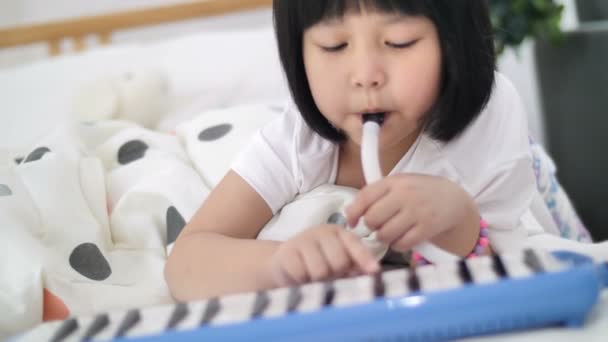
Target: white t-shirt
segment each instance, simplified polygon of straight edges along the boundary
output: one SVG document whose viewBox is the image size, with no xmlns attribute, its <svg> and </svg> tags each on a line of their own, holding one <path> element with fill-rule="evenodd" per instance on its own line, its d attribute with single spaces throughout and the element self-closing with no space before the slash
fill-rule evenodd
<svg viewBox="0 0 608 342">
<path fill-rule="evenodd" d="M 489 238 L 494 249 L 499 252 L 522 244 L 532 230 L 538 230 L 538 225 L 526 225 L 526 220 L 522 218 L 526 212 L 530 213 L 532 200 L 538 195 L 531 160 L 527 121 L 520 97 L 508 79 L 497 72 L 494 91 L 485 109 L 462 134 L 448 143 L 439 142 L 423 132 L 390 173 L 417 173 L 444 177 L 460 185 L 472 196 L 482 216 L 489 224 Z M 232 169 L 250 184 L 263 198 L 275 214 L 297 195 L 308 192 L 323 184 L 334 184 L 337 176 L 339 146 L 321 137 L 303 121 L 295 105 L 291 105 L 284 113 L 257 132 L 249 146 L 243 150 L 232 165 Z"/>
</svg>

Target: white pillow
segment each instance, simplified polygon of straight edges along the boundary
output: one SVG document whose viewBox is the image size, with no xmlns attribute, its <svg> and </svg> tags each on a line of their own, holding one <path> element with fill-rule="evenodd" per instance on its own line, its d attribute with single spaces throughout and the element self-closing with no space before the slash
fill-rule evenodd
<svg viewBox="0 0 608 342">
<path fill-rule="evenodd" d="M 195 166 L 208 188 L 214 188 L 231 166 L 232 162 L 237 155 L 251 139 L 253 135 L 258 129 L 281 113 L 283 109 L 280 107 L 259 104 L 255 105 L 245 105 L 203 112 L 194 120 L 181 124 L 177 129 L 177 134 L 182 142 L 186 147 L 187 152 Z"/>
<path fill-rule="evenodd" d="M 200 113 L 209 110 L 253 103 L 263 103 L 282 104 L 289 94 L 280 64 L 273 30 L 271 26 L 252 30 L 242 31 L 206 32 L 175 39 L 155 47 L 159 53 L 165 52 L 160 65 L 166 72 L 174 98 L 174 110 L 166 116 L 157 126 L 159 130 L 167 132 L 174 130 L 179 123 L 192 119 Z"/>
<path fill-rule="evenodd" d="M 198 99 L 205 98 L 208 102 L 208 109 L 253 102 L 258 103 L 276 99 L 287 94 L 279 61 L 273 29 L 268 27 L 244 31 L 204 32 L 175 39 L 157 45 L 154 49 L 165 52 L 160 64 L 169 76 L 170 86 L 176 96 L 196 95 Z"/>
</svg>

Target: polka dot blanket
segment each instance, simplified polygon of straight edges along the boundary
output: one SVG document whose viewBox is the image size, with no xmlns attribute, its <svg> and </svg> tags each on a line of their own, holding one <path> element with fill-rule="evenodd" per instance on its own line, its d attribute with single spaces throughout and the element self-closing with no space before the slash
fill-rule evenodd
<svg viewBox="0 0 608 342">
<path fill-rule="evenodd" d="M 0 339 L 48 319 L 60 319 L 68 316 L 172 302 L 163 277 L 164 262 L 177 236 L 212 188 L 228 169 L 232 159 L 257 129 L 280 112 L 281 108 L 264 105 L 243 105 L 204 113 L 178 127 L 173 135 L 147 130 L 129 122 L 108 121 L 56 127 L 34 145 L 19 151 L 0 151 L 0 274 Z"/>
</svg>

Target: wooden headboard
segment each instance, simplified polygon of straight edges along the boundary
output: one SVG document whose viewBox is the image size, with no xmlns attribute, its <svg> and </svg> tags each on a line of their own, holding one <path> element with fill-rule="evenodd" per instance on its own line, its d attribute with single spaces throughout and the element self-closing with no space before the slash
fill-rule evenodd
<svg viewBox="0 0 608 342">
<path fill-rule="evenodd" d="M 112 33 L 117 31 L 196 18 L 213 16 L 263 8 L 271 6 L 273 0 L 198 0 L 159 7 L 121 12 L 102 15 L 76 18 L 62 21 L 0 29 L 0 48 L 13 47 L 36 43 L 48 43 L 49 55 L 57 55 L 61 53 L 61 41 L 72 39 L 75 51 L 85 50 L 85 37 L 96 36 L 100 44 L 108 44 L 111 40 Z"/>
</svg>

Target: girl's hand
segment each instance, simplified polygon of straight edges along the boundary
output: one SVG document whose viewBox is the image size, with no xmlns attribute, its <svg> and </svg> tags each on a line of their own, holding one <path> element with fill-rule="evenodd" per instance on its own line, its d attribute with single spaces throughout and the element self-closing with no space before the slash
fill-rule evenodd
<svg viewBox="0 0 608 342">
<path fill-rule="evenodd" d="M 291 239 L 281 244 L 270 260 L 270 272 L 276 285 L 280 287 L 297 285 L 313 281 L 319 281 L 339 278 L 349 275 L 367 273 L 374 273 L 380 270 L 380 266 L 371 253 L 356 235 L 337 225 L 324 224 L 310 228 Z"/>
<path fill-rule="evenodd" d="M 400 174 L 387 177 L 362 189 L 350 206 L 346 208 L 346 215 L 349 226 L 354 227 L 362 217 L 370 230 L 375 231 L 378 240 L 389 245 L 394 250 L 400 252 L 406 252 L 421 242 L 438 238 L 453 228 L 462 227 L 470 231 L 456 232 L 463 238 L 453 239 L 439 239 L 456 242 L 470 241 L 471 246 L 454 245 L 449 249 L 466 254 L 474 245 L 477 233 L 472 230 L 479 228 L 474 223 L 471 227 L 471 222 L 479 222 L 479 215 L 471 197 L 458 185 L 444 178 L 433 176 L 410 174 Z"/>
</svg>

